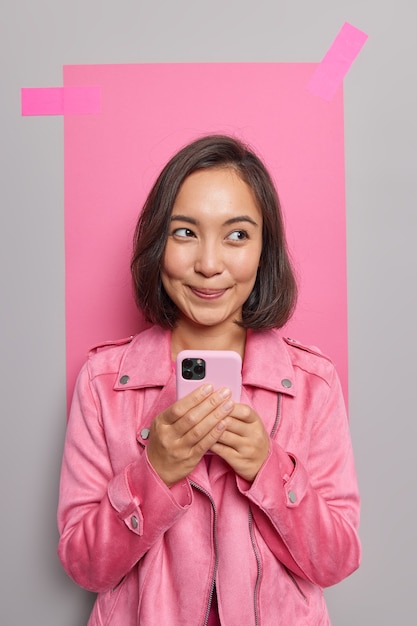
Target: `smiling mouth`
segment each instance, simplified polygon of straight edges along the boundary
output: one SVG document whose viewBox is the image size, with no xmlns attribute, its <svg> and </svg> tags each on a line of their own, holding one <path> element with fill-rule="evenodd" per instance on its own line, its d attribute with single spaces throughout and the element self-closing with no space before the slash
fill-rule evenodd
<svg viewBox="0 0 417 626">
<path fill-rule="evenodd" d="M 207 300 L 211 300 L 219 298 L 228 290 L 226 289 L 216 289 L 218 290 L 210 289 L 201 289 L 189 286 L 190 290 L 198 297 Z"/>
</svg>

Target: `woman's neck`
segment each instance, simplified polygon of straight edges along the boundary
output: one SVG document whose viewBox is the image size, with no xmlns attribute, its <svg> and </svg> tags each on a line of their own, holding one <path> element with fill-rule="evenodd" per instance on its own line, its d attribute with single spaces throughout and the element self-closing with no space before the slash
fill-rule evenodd
<svg viewBox="0 0 417 626">
<path fill-rule="evenodd" d="M 205 327 L 189 326 L 185 327 L 180 323 L 172 330 L 171 345 L 172 357 L 174 361 L 178 353 L 182 350 L 192 350 L 196 349 L 207 350 L 232 350 L 237 352 L 243 360 L 244 356 L 246 340 L 246 329 L 235 324 L 231 327 L 224 329 Z"/>
</svg>

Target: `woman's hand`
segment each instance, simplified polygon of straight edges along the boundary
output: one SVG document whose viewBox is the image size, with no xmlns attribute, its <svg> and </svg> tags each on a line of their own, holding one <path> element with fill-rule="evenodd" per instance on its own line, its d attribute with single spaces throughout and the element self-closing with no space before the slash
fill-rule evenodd
<svg viewBox="0 0 417 626">
<path fill-rule="evenodd" d="M 212 451 L 225 460 L 238 475 L 250 482 L 254 480 L 269 453 L 270 439 L 258 414 L 246 404 L 236 404 L 226 420 L 226 429 L 221 434 L 216 443 L 211 447 Z"/>
<path fill-rule="evenodd" d="M 155 470 L 168 487 L 186 477 L 194 468 L 207 451 L 216 443 L 226 428 L 225 418 L 230 414 L 235 406 L 230 397 L 232 392 L 226 388 L 220 389 L 213 393 L 212 385 L 204 385 L 176 402 L 156 417 L 152 423 L 147 450 L 148 458 Z"/>
</svg>

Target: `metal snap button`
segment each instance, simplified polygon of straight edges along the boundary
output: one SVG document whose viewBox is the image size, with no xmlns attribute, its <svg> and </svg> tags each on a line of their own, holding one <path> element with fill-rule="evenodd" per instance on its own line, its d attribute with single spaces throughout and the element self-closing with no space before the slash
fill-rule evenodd
<svg viewBox="0 0 417 626">
<path fill-rule="evenodd" d="M 131 519 L 131 524 L 133 528 L 133 529 L 137 529 L 139 524 L 138 520 L 136 516 L 132 516 Z"/>
<path fill-rule="evenodd" d="M 292 387 L 292 382 L 288 379 L 282 379 L 281 383 L 283 387 L 288 388 Z"/>
<path fill-rule="evenodd" d="M 295 503 L 297 499 L 296 494 L 294 491 L 290 490 L 288 493 L 288 497 L 289 501 L 293 504 Z"/>
<path fill-rule="evenodd" d="M 131 378 L 127 375 L 123 375 L 119 380 L 120 384 L 122 384 L 124 385 L 128 383 L 130 379 Z"/>
<path fill-rule="evenodd" d="M 140 434 L 142 439 L 148 439 L 150 434 L 150 430 L 149 428 L 146 428 L 142 429 Z"/>
</svg>

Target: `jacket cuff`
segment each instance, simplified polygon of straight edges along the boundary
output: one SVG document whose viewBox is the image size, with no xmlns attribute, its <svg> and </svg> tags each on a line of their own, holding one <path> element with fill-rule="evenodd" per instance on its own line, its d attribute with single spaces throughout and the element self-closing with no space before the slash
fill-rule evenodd
<svg viewBox="0 0 417 626">
<path fill-rule="evenodd" d="M 186 480 L 176 484 L 173 488 L 169 489 L 155 471 L 144 453 L 138 460 L 126 467 L 124 471 L 113 478 L 108 487 L 108 497 L 114 509 L 118 512 L 118 516 L 132 532 L 138 535 L 144 535 L 144 519 L 158 519 L 160 527 L 168 529 L 174 522 L 190 506 L 192 499 L 192 493 L 190 485 Z"/>
<path fill-rule="evenodd" d="M 275 442 L 271 442 L 271 448 L 268 456 L 258 473 L 254 481 L 250 483 L 237 475 L 237 485 L 240 492 L 248 497 L 255 502 L 263 509 L 268 510 L 271 506 L 276 507 L 276 497 L 277 489 L 281 490 L 286 505 L 291 508 L 298 506 L 304 496 L 308 482 L 305 472 L 302 466 L 294 455 L 285 451 Z"/>
</svg>

